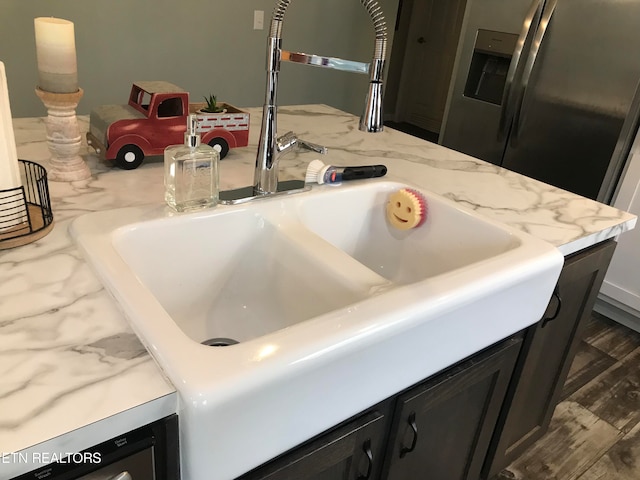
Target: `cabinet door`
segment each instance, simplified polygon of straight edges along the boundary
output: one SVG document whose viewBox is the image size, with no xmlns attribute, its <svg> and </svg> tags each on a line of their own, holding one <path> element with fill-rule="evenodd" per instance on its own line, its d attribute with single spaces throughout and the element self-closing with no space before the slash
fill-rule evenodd
<svg viewBox="0 0 640 480">
<path fill-rule="evenodd" d="M 239 480 L 375 480 L 379 477 L 386 436 L 387 412 L 382 408 L 377 408 L 344 425 L 337 428 L 279 457 L 265 465 L 242 476 Z M 388 409 L 388 402 L 384 404 Z"/>
<path fill-rule="evenodd" d="M 580 343 L 608 265 L 615 249 L 615 242 L 609 241 L 567 257 L 556 288 L 544 317 L 539 323 L 528 330 L 507 399 L 498 424 L 483 477 L 491 477 L 506 467 L 546 432 L 575 354 Z"/>
<path fill-rule="evenodd" d="M 414 480 L 418 479 L 447 480 L 478 479 L 493 431 L 521 345 L 521 338 L 510 339 L 426 382 L 402 394 L 399 398 L 391 430 L 390 445 L 385 469 L 389 480 Z"/>
</svg>

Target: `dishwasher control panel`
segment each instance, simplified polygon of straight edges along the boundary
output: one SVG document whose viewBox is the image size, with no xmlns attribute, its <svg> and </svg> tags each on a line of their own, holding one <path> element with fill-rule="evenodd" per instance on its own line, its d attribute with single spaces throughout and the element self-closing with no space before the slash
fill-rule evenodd
<svg viewBox="0 0 640 480">
<path fill-rule="evenodd" d="M 180 478 L 178 432 L 178 418 L 176 414 L 116 437 L 87 449 L 14 478 L 13 480 L 175 480 Z"/>
</svg>

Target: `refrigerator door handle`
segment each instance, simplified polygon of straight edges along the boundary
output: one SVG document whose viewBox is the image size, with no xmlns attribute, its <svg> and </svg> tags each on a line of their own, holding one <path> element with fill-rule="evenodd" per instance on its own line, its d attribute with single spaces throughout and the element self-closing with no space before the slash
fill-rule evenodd
<svg viewBox="0 0 640 480">
<path fill-rule="evenodd" d="M 556 8 L 558 0 L 548 0 L 543 13 L 538 30 L 532 44 L 523 72 L 521 83 L 517 97 L 516 105 L 514 114 L 513 127 L 510 139 L 513 148 L 517 145 L 518 136 L 523 120 L 523 105 L 524 99 L 532 72 L 543 40 Z"/>
<path fill-rule="evenodd" d="M 545 0 L 533 0 L 523 23 L 522 29 L 517 42 L 507 74 L 502 99 L 500 116 L 498 130 L 498 141 L 502 141 L 506 138 L 513 117 L 512 108 L 513 103 L 512 98 L 512 90 L 514 79 L 518 70 L 522 53 L 525 45 L 530 36 L 536 33 L 542 11 L 544 6 Z"/>
</svg>

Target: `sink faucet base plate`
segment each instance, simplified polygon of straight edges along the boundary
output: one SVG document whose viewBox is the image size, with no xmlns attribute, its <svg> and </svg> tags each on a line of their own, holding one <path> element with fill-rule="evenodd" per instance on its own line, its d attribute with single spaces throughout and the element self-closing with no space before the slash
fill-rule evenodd
<svg viewBox="0 0 640 480">
<path fill-rule="evenodd" d="M 277 191 L 273 193 L 256 194 L 253 185 L 231 190 L 221 191 L 219 195 L 219 202 L 222 204 L 229 205 L 243 203 L 256 199 L 267 198 L 271 198 L 275 196 L 292 194 L 310 190 L 312 186 L 304 184 L 306 183 L 301 180 L 288 180 L 278 182 Z"/>
</svg>

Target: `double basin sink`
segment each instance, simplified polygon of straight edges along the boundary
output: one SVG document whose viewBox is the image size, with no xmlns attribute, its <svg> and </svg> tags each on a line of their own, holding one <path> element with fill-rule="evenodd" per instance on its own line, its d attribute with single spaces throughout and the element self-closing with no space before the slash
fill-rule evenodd
<svg viewBox="0 0 640 480">
<path fill-rule="evenodd" d="M 310 192 L 186 214 L 174 214 L 163 206 L 134 207 L 91 214 L 76 219 L 71 228 L 73 236 L 141 339 L 179 392 L 183 479 L 231 479 L 408 386 L 537 321 L 543 313 L 562 266 L 562 257 L 552 245 L 463 209 L 447 199 L 422 190 L 428 207 L 426 222 L 412 230 L 397 230 L 386 220 L 385 207 L 390 195 L 407 185 L 388 181 L 367 181 L 353 185 L 316 187 Z"/>
</svg>

